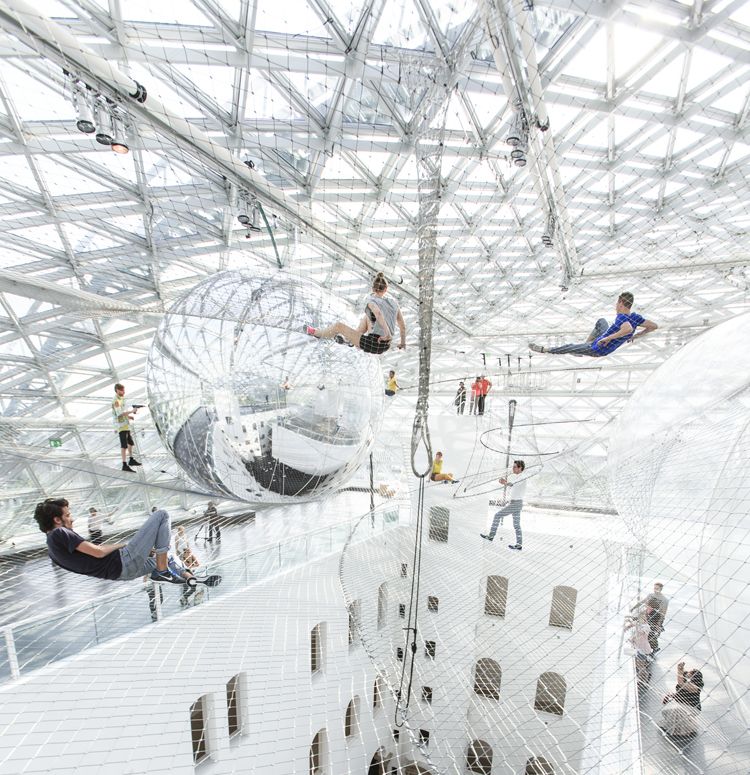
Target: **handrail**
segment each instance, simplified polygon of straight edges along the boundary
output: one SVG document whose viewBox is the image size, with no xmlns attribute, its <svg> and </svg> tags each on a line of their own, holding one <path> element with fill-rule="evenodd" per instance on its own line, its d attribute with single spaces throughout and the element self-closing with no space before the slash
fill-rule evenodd
<svg viewBox="0 0 750 775">
<path fill-rule="evenodd" d="M 109 593 L 91 600 L 71 605 L 2 626 L 10 680 L 14 680 L 20 677 L 22 671 L 18 658 L 15 637 L 16 632 L 45 622 L 69 619 L 77 614 L 85 613 L 95 617 L 97 612 L 111 603 L 154 590 L 155 584 L 148 582 L 139 586 L 129 585 L 126 589 Z M 244 559 L 247 573 L 247 559 L 278 550 L 279 563 L 278 568 L 282 569 L 282 549 L 300 541 L 307 543 L 319 535 L 326 533 L 333 536 L 333 531 L 343 528 L 349 531 L 362 519 L 363 515 L 359 515 L 343 522 L 332 524 L 307 532 L 291 536 L 281 541 L 270 542 L 249 552 L 238 552 L 223 558 L 219 561 L 206 563 L 206 568 L 214 571 Z M 374 511 L 368 510 L 364 515 L 383 514 L 400 509 L 401 503 L 400 498 L 378 505 Z M 160 606 L 160 596 L 153 593 L 153 600 L 157 609 L 157 619 L 175 612 L 165 613 Z M 44 665 L 66 658 L 53 656 Z M 388 529 L 389 523 L 383 520 L 380 526 L 381 530 Z M 96 635 L 96 645 L 107 641 Z M 310 560 L 306 546 L 303 562 Z M 255 582 L 257 578 L 252 581 L 246 576 L 246 587 Z M 223 594 L 218 590 L 205 590 L 210 594 Z M 133 626 L 134 631 L 144 625 Z M 0 683 L 9 679 L 0 677 Z M 341 546 L 346 542 L 342 537 Z M 32 670 L 43 665 L 35 665 Z"/>
</svg>

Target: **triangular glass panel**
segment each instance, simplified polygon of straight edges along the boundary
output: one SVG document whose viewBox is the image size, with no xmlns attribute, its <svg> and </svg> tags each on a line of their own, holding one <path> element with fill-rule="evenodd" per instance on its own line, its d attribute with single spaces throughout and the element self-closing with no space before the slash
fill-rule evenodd
<svg viewBox="0 0 750 775">
<path fill-rule="evenodd" d="M 170 24 L 190 25 L 208 27 L 214 26 L 213 22 L 206 16 L 192 3 L 155 3 L 150 0 L 127 0 L 122 6 L 122 12 L 123 20 Z"/>
<path fill-rule="evenodd" d="M 289 8 L 287 3 L 276 0 L 257 0 L 256 32 L 275 32 L 290 35 L 305 35 L 326 39 L 330 39 L 329 28 L 319 14 L 306 2 L 295 2 L 293 12 Z"/>
<path fill-rule="evenodd" d="M 388 0 L 372 37 L 372 43 L 386 45 L 409 50 L 426 51 L 434 51 L 434 43 L 415 5 L 413 0 Z"/>
</svg>

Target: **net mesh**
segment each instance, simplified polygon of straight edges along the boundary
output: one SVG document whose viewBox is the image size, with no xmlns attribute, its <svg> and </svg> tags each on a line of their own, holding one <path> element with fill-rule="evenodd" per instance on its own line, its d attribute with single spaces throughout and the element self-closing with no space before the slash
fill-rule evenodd
<svg viewBox="0 0 750 775">
<path fill-rule="evenodd" d="M 710 341 L 696 335 L 747 310 L 747 40 L 750 28 L 747 2 L 643 4 L 413 0 L 298 2 L 199 0 L 169 4 L 0 0 L 0 246 L 0 446 L 5 638 L 0 657 L 10 723 L 29 737 L 3 737 L 7 762 L 53 762 L 57 745 L 38 713 L 41 667 L 70 682 L 76 655 L 96 662 L 104 691 L 158 699 L 192 726 L 175 744 L 185 773 L 205 758 L 233 773 L 249 766 L 212 723 L 252 729 L 243 707 L 266 717 L 254 736 L 277 750 L 252 749 L 254 763 L 287 772 L 638 772 L 746 772 L 747 669 L 747 390 L 741 318 L 731 321 Z M 31 513 L 38 499 L 65 494 L 85 525 L 88 507 L 97 507 L 104 540 L 127 540 L 154 506 L 166 507 L 185 531 L 201 575 L 221 575 L 221 586 L 185 592 L 74 579 L 49 566 Z M 242 411 L 252 404 L 276 414 L 326 418 L 331 449 L 304 452 L 325 501 L 256 511 L 257 494 L 282 497 L 283 460 L 250 475 L 237 462 L 248 440 Z M 364 365 L 340 344 L 291 349 L 308 312 L 326 306 L 354 324 L 376 271 L 384 271 L 407 322 L 408 348 Z M 604 358 L 559 357 L 527 349 L 582 342 L 625 288 L 660 329 Z M 121 474 L 110 409 L 113 383 L 125 382 L 133 402 L 154 404 L 134 420 L 135 449 L 147 473 Z M 492 545 L 480 537 L 509 498 L 504 479 L 519 456 L 526 461 L 522 553 L 505 548 L 517 538 L 510 513 Z M 428 449 L 420 470 L 439 448 L 459 484 L 419 484 L 412 476 L 413 417 Z M 117 767 L 133 760 L 135 743 L 158 740 L 133 723 L 97 730 Z M 174 675 L 138 675 L 135 662 L 170 662 L 152 620 L 170 622 L 177 649 L 197 637 L 195 653 L 179 652 Z M 252 322 L 229 302 L 265 276 L 277 294 Z M 189 401 L 226 420 L 216 439 L 195 427 L 176 441 Z M 701 708 L 674 700 L 677 664 L 702 671 Z M 339 637 L 343 646 L 327 663 L 326 700 L 316 695 L 307 660 Z M 290 641 L 303 678 L 285 681 L 272 657 Z M 258 658 L 243 678 L 211 672 L 212 659 L 244 660 Z M 345 413 L 358 416 L 356 450 L 341 463 Z M 493 383 L 481 415 L 470 390 L 476 374 Z M 333 552 L 340 562 L 337 586 L 313 569 Z M 183 351 L 176 363 L 166 330 L 177 314 Z M 210 526 L 236 538 L 236 553 L 207 540 Z M 230 687 L 222 698 L 190 683 L 198 675 Z M 667 612 L 647 597 L 657 579 L 670 599 Z M 392 400 L 380 392 L 392 368 L 402 388 Z M 225 621 L 232 599 L 247 594 L 247 610 Z M 334 383 L 338 398 L 322 407 L 315 400 Z M 267 613 L 257 630 L 249 612 L 256 603 Z M 204 518 L 208 498 L 218 500 L 218 519 Z M 222 451 L 221 465 L 207 464 L 208 447 Z M 465 380 L 466 400 L 455 404 L 457 380 Z M 89 712 L 101 700 L 91 676 Z M 260 522 L 262 548 L 249 545 Z"/>
</svg>

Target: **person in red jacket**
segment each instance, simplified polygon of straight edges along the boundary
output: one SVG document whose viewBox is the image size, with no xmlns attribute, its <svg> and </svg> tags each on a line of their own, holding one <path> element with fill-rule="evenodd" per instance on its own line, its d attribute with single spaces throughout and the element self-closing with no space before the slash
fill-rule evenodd
<svg viewBox="0 0 750 775">
<path fill-rule="evenodd" d="M 477 376 L 474 381 L 471 385 L 471 393 L 469 414 L 472 415 L 477 413 L 478 406 L 479 400 L 480 388 L 480 378 Z"/>
<path fill-rule="evenodd" d="M 479 381 L 479 391 L 477 405 L 477 412 L 480 416 L 484 414 L 486 398 L 493 384 L 482 375 L 479 380 Z"/>
</svg>

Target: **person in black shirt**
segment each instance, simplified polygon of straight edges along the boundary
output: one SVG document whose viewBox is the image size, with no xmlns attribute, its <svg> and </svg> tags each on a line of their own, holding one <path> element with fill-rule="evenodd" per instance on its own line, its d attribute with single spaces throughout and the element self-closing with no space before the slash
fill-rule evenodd
<svg viewBox="0 0 750 775">
<path fill-rule="evenodd" d="M 167 568 L 167 557 L 170 541 L 170 520 L 167 511 L 160 510 L 150 514 L 145 523 L 126 544 L 98 544 L 86 540 L 73 530 L 73 520 L 67 499 L 46 499 L 36 506 L 34 517 L 41 531 L 46 534 L 48 553 L 53 563 L 71 572 L 111 580 L 131 580 L 148 573 L 151 580 L 158 583 L 184 583 L 182 579 L 172 574 Z M 148 567 L 149 551 L 156 550 L 156 568 Z"/>
<path fill-rule="evenodd" d="M 685 662 L 680 662 L 677 667 L 677 680 L 675 693 L 667 695 L 664 699 L 664 704 L 660 726 L 671 736 L 680 737 L 693 736 L 698 732 L 697 716 L 702 709 L 700 698 L 701 691 L 704 686 L 702 672 L 696 669 L 685 671 Z"/>
<path fill-rule="evenodd" d="M 216 533 L 216 539 L 219 543 L 221 540 L 221 536 L 219 515 L 214 501 L 209 501 L 203 517 L 208 520 L 208 537 L 206 541 L 213 542 L 214 530 Z"/>
</svg>

